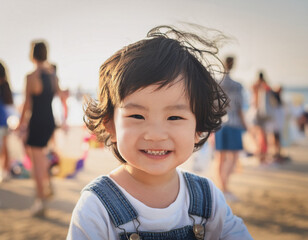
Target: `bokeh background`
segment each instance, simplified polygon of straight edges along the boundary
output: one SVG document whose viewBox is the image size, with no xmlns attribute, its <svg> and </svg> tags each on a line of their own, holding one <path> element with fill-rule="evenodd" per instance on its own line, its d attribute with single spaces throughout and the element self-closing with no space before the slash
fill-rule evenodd
<svg viewBox="0 0 308 240">
<path fill-rule="evenodd" d="M 196 24 L 220 31 L 230 38 L 220 49 L 219 57 L 223 58 L 230 54 L 236 57 L 236 64 L 232 73 L 233 78 L 241 82 L 247 91 L 246 111 L 249 107 L 250 89 L 260 70 L 265 73 L 265 77 L 271 86 L 284 86 L 283 99 L 302 111 L 308 103 L 308 0 L 257 0 L 132 0 L 128 1 L 120 0 L 109 1 L 105 0 L 12 0 L 8 1 L 0 0 L 0 58 L 6 65 L 16 106 L 22 103 L 25 77 L 33 68 L 29 58 L 30 44 L 32 40 L 43 39 L 49 43 L 49 61 L 56 64 L 61 87 L 70 90 L 68 124 L 70 131 L 65 134 L 58 129 L 56 141 L 62 155 L 62 175 L 54 178 L 56 193 L 50 203 L 47 218 L 43 219 L 31 218 L 29 210 L 34 197 L 34 184 L 28 177 L 14 178 L 0 185 L 0 239 L 65 239 L 72 211 L 79 197 L 79 192 L 87 182 L 101 174 L 105 174 L 119 164 L 105 148 L 92 141 L 82 122 L 82 94 L 87 93 L 94 96 L 97 89 L 99 66 L 113 53 L 124 46 L 145 37 L 148 30 L 157 25 L 170 24 L 179 27 L 186 27 L 185 22 Z M 231 204 L 233 211 L 244 220 L 254 239 L 286 239 L 291 240 L 308 239 L 308 209 L 307 205 L 308 167 L 308 145 L 307 134 L 299 132 L 293 128 L 292 138 L 284 147 L 283 152 L 292 159 L 288 164 L 264 169 L 259 167 L 256 159 L 245 154 L 241 155 L 241 162 L 231 180 L 231 189 L 242 200 Z M 215 179 L 215 159 L 201 162 L 204 166 L 196 173 Z M 13 133 L 10 149 L 15 157 L 22 152 Z M 83 165 L 75 176 L 67 177 L 68 172 L 73 173 L 76 162 L 79 157 L 83 157 Z M 62 116 L 59 105 L 59 99 L 55 99 L 54 105 L 56 118 L 60 121 Z M 191 159 L 183 167 L 189 171 L 195 171 L 195 163 Z M 248 137 L 245 145 L 250 145 Z M 86 150 L 88 156 L 82 156 Z M 87 144 L 91 147 L 83 148 Z"/>
</svg>

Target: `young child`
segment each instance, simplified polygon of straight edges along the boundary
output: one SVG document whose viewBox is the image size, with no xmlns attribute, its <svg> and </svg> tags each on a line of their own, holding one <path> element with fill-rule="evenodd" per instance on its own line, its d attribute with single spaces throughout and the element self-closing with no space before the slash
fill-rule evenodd
<svg viewBox="0 0 308 240">
<path fill-rule="evenodd" d="M 221 118 L 225 113 L 227 98 L 202 62 L 206 53 L 216 56 L 210 50 L 194 48 L 192 42 L 205 47 L 212 46 L 216 50 L 215 46 L 196 35 L 182 32 L 167 26 L 159 26 L 149 32 L 147 38 L 130 45 L 117 52 L 100 67 L 99 101 L 89 101 L 86 110 L 86 125 L 110 147 L 117 158 L 122 162 L 121 166 L 111 172 L 106 176 L 101 176 L 85 187 L 73 213 L 67 239 L 144 239 L 158 240 L 171 239 L 177 240 L 204 239 L 252 239 L 241 219 L 233 215 L 231 210 L 226 203 L 223 195 L 210 180 L 188 173 L 183 172 L 177 168 L 189 158 L 193 151 L 199 149 L 206 141 L 210 133 L 218 129 L 221 124 Z"/>
</svg>

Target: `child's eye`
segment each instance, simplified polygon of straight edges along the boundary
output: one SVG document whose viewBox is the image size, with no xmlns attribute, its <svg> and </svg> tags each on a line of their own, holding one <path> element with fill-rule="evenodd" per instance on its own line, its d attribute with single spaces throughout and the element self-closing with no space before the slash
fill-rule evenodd
<svg viewBox="0 0 308 240">
<path fill-rule="evenodd" d="M 143 119 L 145 118 L 141 115 L 135 114 L 128 116 L 131 118 L 139 119 Z"/>
<path fill-rule="evenodd" d="M 172 116 L 168 117 L 168 120 L 182 120 L 183 118 L 179 116 Z"/>
</svg>

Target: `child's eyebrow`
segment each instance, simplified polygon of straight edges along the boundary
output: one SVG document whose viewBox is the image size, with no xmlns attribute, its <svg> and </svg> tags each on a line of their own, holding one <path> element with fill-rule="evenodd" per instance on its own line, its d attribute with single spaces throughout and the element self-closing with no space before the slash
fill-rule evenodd
<svg viewBox="0 0 308 240">
<path fill-rule="evenodd" d="M 181 110 L 190 111 L 190 106 L 189 106 L 185 104 L 175 104 L 177 105 L 173 105 L 165 107 L 166 110 Z"/>
<path fill-rule="evenodd" d="M 131 109 L 137 108 L 138 109 L 147 110 L 147 109 L 146 107 L 139 104 L 132 103 L 128 103 L 124 105 L 122 104 L 121 103 L 120 108 Z"/>
<path fill-rule="evenodd" d="M 189 106 L 185 104 L 176 104 L 174 105 L 167 106 L 163 109 L 168 110 L 179 110 L 190 111 L 190 106 Z M 148 110 L 148 108 L 139 104 L 133 103 L 128 103 L 124 105 L 120 105 L 120 108 L 129 109 L 135 109 Z"/>
</svg>

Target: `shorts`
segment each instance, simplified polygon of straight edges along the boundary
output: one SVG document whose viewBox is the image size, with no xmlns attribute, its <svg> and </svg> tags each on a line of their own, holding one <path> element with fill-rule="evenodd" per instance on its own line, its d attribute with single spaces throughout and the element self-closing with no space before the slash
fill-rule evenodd
<svg viewBox="0 0 308 240">
<path fill-rule="evenodd" d="M 221 151 L 238 151 L 243 150 L 242 137 L 242 129 L 234 127 L 228 126 L 223 126 L 220 130 L 215 133 L 215 144 L 216 150 Z"/>
</svg>

